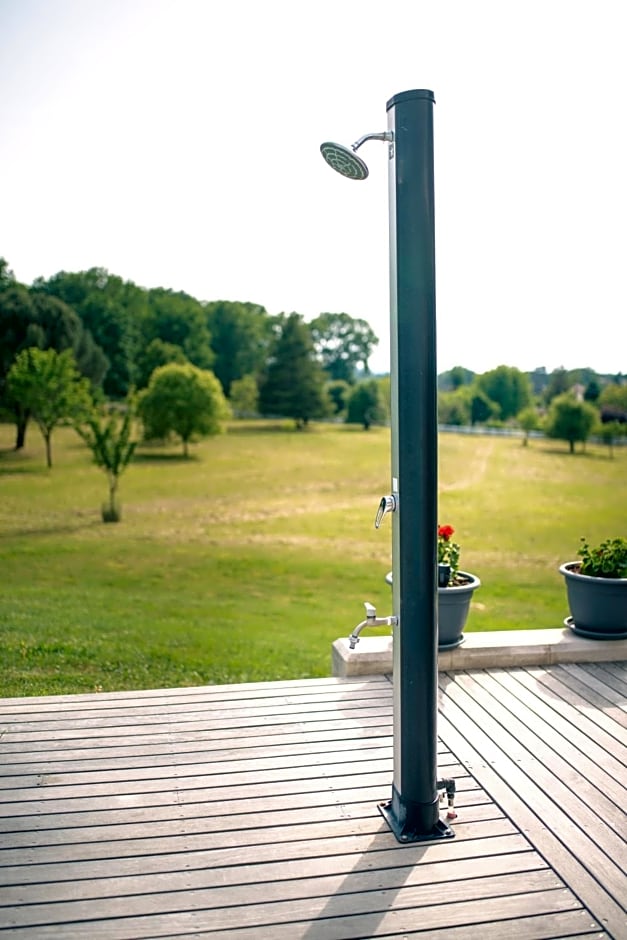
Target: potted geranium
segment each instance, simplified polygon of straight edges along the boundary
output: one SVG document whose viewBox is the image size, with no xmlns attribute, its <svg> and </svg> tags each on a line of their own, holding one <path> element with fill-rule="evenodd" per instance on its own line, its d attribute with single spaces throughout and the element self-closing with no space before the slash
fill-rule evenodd
<svg viewBox="0 0 627 940">
<path fill-rule="evenodd" d="M 460 645 L 463 640 L 463 630 L 467 620 L 473 593 L 481 584 L 479 578 L 472 574 L 459 569 L 460 547 L 458 543 L 453 541 L 454 529 L 451 525 L 439 525 L 437 549 L 438 565 L 438 648 L 442 650 L 451 649 Z"/>
<path fill-rule="evenodd" d="M 607 539 L 592 548 L 583 536 L 579 552 L 580 560 L 562 564 L 559 569 L 565 580 L 570 616 L 566 618 L 565 624 L 578 634 L 595 639 L 621 639 L 627 637 L 627 539 L 622 537 Z"/>
<path fill-rule="evenodd" d="M 459 569 L 460 547 L 458 543 L 453 541 L 454 529 L 451 525 L 439 525 L 437 536 L 438 584 L 438 647 L 439 651 L 457 648 L 463 641 L 463 632 L 468 616 L 473 593 L 481 584 L 480 579 L 474 575 Z M 387 584 L 392 584 L 392 571 L 386 575 Z"/>
</svg>

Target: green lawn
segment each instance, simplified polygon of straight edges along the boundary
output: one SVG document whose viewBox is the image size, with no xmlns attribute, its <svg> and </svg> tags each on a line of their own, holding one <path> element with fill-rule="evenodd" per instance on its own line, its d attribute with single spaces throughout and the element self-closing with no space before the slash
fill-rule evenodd
<svg viewBox="0 0 627 940">
<path fill-rule="evenodd" d="M 35 426 L 30 427 L 24 452 L 12 452 L 13 427 L 0 424 L 0 696 L 173 686 L 329 675 L 331 642 L 363 619 L 363 600 L 374 602 L 382 616 L 391 613 L 391 596 L 383 578 L 391 566 L 391 525 L 388 518 L 377 532 L 372 525 L 380 497 L 389 491 L 389 430 L 318 426 L 301 433 L 279 425 L 234 423 L 228 433 L 193 446 L 191 459 L 183 460 L 177 448 L 141 448 L 121 482 L 122 523 L 104 526 L 99 509 L 106 496 L 105 475 L 91 464 L 88 450 L 73 432 L 62 428 L 53 435 L 53 469 L 46 471 L 42 441 Z M 593 541 L 627 532 L 627 448 L 617 449 L 612 460 L 604 447 L 589 445 L 586 452 L 569 455 L 566 444 L 535 440 L 525 449 L 518 438 L 444 434 L 440 440 L 440 522 L 453 524 L 462 547 L 461 567 L 479 575 L 483 585 L 475 595 L 467 630 L 560 627 L 567 612 L 559 563 L 575 558 L 581 534 Z"/>
</svg>

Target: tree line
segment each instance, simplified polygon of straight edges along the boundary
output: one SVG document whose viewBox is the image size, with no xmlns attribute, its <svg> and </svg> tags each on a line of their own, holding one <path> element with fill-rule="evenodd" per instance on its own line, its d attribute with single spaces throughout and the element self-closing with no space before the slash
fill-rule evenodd
<svg viewBox="0 0 627 940">
<path fill-rule="evenodd" d="M 576 443 L 584 444 L 593 433 L 601 437 L 611 448 L 616 439 L 627 432 L 627 384 L 622 375 L 601 377 L 590 368 L 576 370 L 556 369 L 549 375 L 544 368 L 528 373 L 503 365 L 478 376 L 459 366 L 439 376 L 438 410 L 440 423 L 452 426 L 485 425 L 493 427 L 518 427 L 524 431 L 523 444 L 527 444 L 531 432 L 538 430 L 553 438 L 567 441 L 572 453 Z"/>
<path fill-rule="evenodd" d="M 17 282 L 5 259 L 0 258 L 0 408 L 16 422 L 16 448 L 23 447 L 30 410 L 15 397 L 18 386 L 14 383 L 12 397 L 7 379 L 9 371 L 20 353 L 30 348 L 72 353 L 79 373 L 87 379 L 94 393 L 109 401 L 124 401 L 131 392 L 147 389 L 156 370 L 167 365 L 190 366 L 213 373 L 234 412 L 292 417 L 298 425 L 343 411 L 347 404 L 347 393 L 356 383 L 358 375 L 369 375 L 368 361 L 379 340 L 366 321 L 341 313 L 323 313 L 308 323 L 297 313 L 269 315 L 263 306 L 248 302 L 219 301 L 203 302 L 186 293 L 161 287 L 146 289 L 98 267 L 78 273 L 60 272 L 47 279 L 38 278 L 29 286 Z M 370 417 L 378 420 L 382 415 L 379 407 L 370 408 Z"/>
<path fill-rule="evenodd" d="M 0 258 L 0 410 L 16 422 L 16 448 L 23 447 L 28 419 L 34 416 L 43 434 L 50 464 L 50 438 L 54 424 L 85 412 L 86 401 L 130 404 L 142 421 L 145 437 L 162 438 L 173 432 L 179 436 L 185 449 L 194 435 L 213 432 L 227 415 L 289 417 L 301 428 L 311 420 L 330 417 L 368 426 L 389 422 L 390 404 L 389 377 L 371 377 L 367 363 L 378 339 L 366 321 L 341 313 L 323 313 L 308 323 L 297 313 L 269 315 L 263 306 L 248 302 L 200 301 L 185 292 L 161 288 L 145 289 L 97 267 L 78 273 L 59 272 L 48 279 L 38 278 L 29 286 L 17 282 L 5 259 Z M 627 386 L 622 377 L 599 376 L 591 369 L 524 372 L 504 365 L 480 375 L 458 366 L 438 377 L 438 419 L 444 425 L 514 425 L 525 430 L 525 443 L 534 429 L 568 441 L 571 448 L 597 430 L 610 444 L 627 426 Z"/>
</svg>

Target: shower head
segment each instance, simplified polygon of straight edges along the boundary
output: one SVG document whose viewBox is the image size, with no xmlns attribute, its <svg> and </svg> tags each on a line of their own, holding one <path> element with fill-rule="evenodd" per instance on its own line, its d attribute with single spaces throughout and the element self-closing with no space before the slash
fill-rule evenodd
<svg viewBox="0 0 627 940">
<path fill-rule="evenodd" d="M 389 141 L 392 147 L 393 135 L 392 131 L 365 134 L 349 147 L 333 142 L 325 142 L 320 147 L 322 155 L 327 163 L 335 170 L 347 178 L 361 180 L 366 179 L 369 173 L 367 164 L 355 153 L 364 142 L 371 140 Z"/>
<path fill-rule="evenodd" d="M 332 142 L 325 142 L 320 146 L 320 150 L 324 159 L 331 167 L 342 175 L 350 179 L 362 180 L 367 178 L 369 171 L 367 166 L 363 160 L 350 148 L 344 145 Z"/>
</svg>

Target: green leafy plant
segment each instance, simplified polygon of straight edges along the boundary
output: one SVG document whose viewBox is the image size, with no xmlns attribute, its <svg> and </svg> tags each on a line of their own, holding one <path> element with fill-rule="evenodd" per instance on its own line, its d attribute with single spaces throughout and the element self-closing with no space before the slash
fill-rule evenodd
<svg viewBox="0 0 627 940">
<path fill-rule="evenodd" d="M 458 577 L 460 553 L 460 545 L 452 540 L 455 531 L 453 527 L 449 525 L 438 525 L 438 535 L 437 550 L 438 564 L 448 566 L 450 570 L 448 585 L 455 584 Z"/>
<path fill-rule="evenodd" d="M 615 579 L 627 578 L 627 539 L 622 537 L 605 540 L 595 547 L 590 547 L 586 539 L 582 536 L 581 540 L 582 544 L 578 552 L 582 559 L 578 573 L 589 576 Z"/>
<path fill-rule="evenodd" d="M 131 439 L 135 408 L 133 396 L 129 396 L 121 415 L 112 406 L 107 414 L 100 414 L 95 408 L 84 417 L 83 421 L 75 423 L 75 429 L 91 450 L 95 464 L 104 470 L 107 476 L 109 488 L 109 502 L 102 507 L 102 518 L 104 522 L 120 522 L 121 512 L 116 499 L 119 479 L 133 457 L 137 442 Z"/>
</svg>

